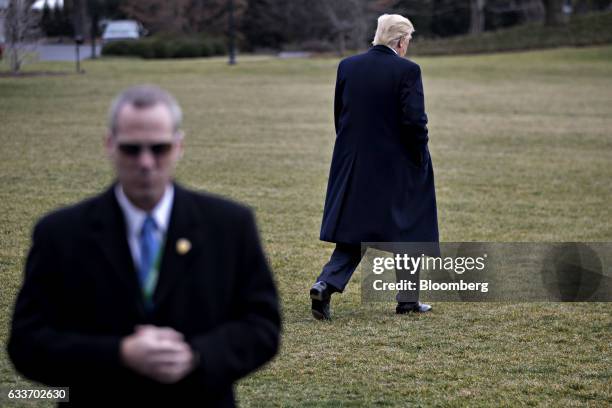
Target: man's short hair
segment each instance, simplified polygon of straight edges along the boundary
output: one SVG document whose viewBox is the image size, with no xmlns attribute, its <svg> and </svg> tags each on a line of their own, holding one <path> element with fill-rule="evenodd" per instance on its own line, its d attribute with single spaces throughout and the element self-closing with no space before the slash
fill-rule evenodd
<svg viewBox="0 0 612 408">
<path fill-rule="evenodd" d="M 151 107 L 161 103 L 167 107 L 171 115 L 174 132 L 179 130 L 182 120 L 182 111 L 176 99 L 168 92 L 154 85 L 137 85 L 129 88 L 121 92 L 114 100 L 111 105 L 109 112 L 109 121 L 108 125 L 112 136 L 116 135 L 118 117 L 121 110 L 125 105 L 130 105 L 140 109 Z"/>
<path fill-rule="evenodd" d="M 415 31 L 413 25 L 410 20 L 398 14 L 383 14 L 378 19 L 377 29 L 372 44 L 375 45 L 379 45 L 394 46 L 398 40 L 408 35 L 410 35 Z"/>
</svg>

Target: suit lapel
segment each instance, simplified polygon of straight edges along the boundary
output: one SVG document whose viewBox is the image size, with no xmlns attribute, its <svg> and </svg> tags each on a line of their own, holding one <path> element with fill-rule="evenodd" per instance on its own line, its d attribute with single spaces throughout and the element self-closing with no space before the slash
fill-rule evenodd
<svg viewBox="0 0 612 408">
<path fill-rule="evenodd" d="M 200 215 L 191 201 L 189 193 L 175 183 L 175 193 L 159 274 L 159 279 L 154 294 L 153 301 L 156 307 L 160 305 L 169 294 L 179 278 L 188 270 L 196 252 L 201 249 L 202 244 L 197 233 Z M 140 313 L 145 315 L 144 303 L 142 298 L 142 294 L 136 271 L 127 240 L 126 224 L 123 213 L 116 199 L 113 186 L 98 198 L 92 217 L 92 235 L 95 242 L 112 267 L 109 272 L 128 290 L 133 293 L 133 297 Z"/>
<path fill-rule="evenodd" d="M 175 194 L 160 268 L 158 283 L 152 300 L 157 308 L 168 295 L 179 279 L 187 272 L 196 252 L 201 250 L 201 244 L 197 233 L 199 221 L 199 214 L 192 202 L 188 192 L 175 183 Z"/>
<path fill-rule="evenodd" d="M 115 196 L 114 185 L 100 196 L 94 209 L 94 213 L 92 217 L 92 232 L 93 238 L 97 245 L 111 265 L 109 273 L 118 279 L 125 288 L 134 294 L 133 296 L 140 310 L 144 313 L 144 309 L 142 301 L 141 291 L 133 261 L 127 240 L 126 226 L 123 214 Z"/>
</svg>

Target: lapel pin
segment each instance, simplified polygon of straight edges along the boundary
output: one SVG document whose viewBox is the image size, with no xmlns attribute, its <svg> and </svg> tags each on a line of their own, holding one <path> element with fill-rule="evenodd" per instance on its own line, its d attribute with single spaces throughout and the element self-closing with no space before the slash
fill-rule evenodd
<svg viewBox="0 0 612 408">
<path fill-rule="evenodd" d="M 190 251 L 191 247 L 191 243 L 188 239 L 182 238 L 178 240 L 177 239 L 176 248 L 177 251 L 180 255 L 184 255 Z"/>
</svg>

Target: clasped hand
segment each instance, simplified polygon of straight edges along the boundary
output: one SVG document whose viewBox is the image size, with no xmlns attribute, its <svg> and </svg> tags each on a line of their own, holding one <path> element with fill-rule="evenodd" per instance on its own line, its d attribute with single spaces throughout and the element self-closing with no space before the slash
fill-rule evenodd
<svg viewBox="0 0 612 408">
<path fill-rule="evenodd" d="M 126 337 L 121 341 L 120 350 L 121 359 L 125 365 L 140 374 L 166 384 L 175 383 L 187 376 L 195 367 L 195 356 L 193 350 L 184 340 L 184 335 L 169 327 L 159 327 L 150 325 L 137 326 L 134 333 Z"/>
</svg>

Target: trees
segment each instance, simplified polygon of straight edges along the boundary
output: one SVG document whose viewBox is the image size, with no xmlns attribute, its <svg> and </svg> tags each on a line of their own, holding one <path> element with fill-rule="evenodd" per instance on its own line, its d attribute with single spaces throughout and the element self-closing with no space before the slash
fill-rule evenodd
<svg viewBox="0 0 612 408">
<path fill-rule="evenodd" d="M 215 35 L 225 34 L 227 27 L 227 12 L 228 2 L 224 0 L 177 0 L 170 2 L 163 0 L 125 0 L 120 9 L 129 17 L 141 22 L 151 33 L 184 34 L 192 34 L 204 32 Z M 239 21 L 246 8 L 247 0 L 234 0 L 234 17 Z"/>
<path fill-rule="evenodd" d="M 485 25 L 485 17 L 484 8 L 486 4 L 486 0 L 470 0 L 470 9 L 471 13 L 470 24 L 470 34 L 478 34 L 484 31 Z"/>
<path fill-rule="evenodd" d="M 122 10 L 130 17 L 144 24 L 151 33 L 162 32 L 174 34 L 182 33 L 187 30 L 188 10 L 191 0 L 177 0 L 170 2 L 163 0 L 126 0 L 122 6 Z"/>
<path fill-rule="evenodd" d="M 374 17 L 376 6 L 372 1 L 364 0 L 347 0 L 340 2 L 331 2 L 324 0 L 319 0 L 315 3 L 320 7 L 321 13 L 327 20 L 328 32 L 327 36 L 331 39 L 339 55 L 344 55 L 348 41 L 348 47 L 354 49 L 363 48 L 367 43 L 368 31 L 368 27 L 372 25 L 372 20 Z"/>
<path fill-rule="evenodd" d="M 545 11 L 545 25 L 555 25 L 560 23 L 561 0 L 543 0 L 543 3 Z"/>
<path fill-rule="evenodd" d="M 72 10 L 72 2 L 65 0 L 62 7 L 55 3 L 51 7 L 46 0 L 43 6 L 40 22 L 40 30 L 48 37 L 73 37 Z"/>
<path fill-rule="evenodd" d="M 395 0 L 345 0 L 341 1 L 313 0 L 306 2 L 299 0 L 249 0 L 247 9 L 243 20 L 242 28 L 248 47 L 267 47 L 280 48 L 286 44 L 295 45 L 300 44 L 306 48 L 310 48 L 322 51 L 328 49 L 333 49 L 340 54 L 344 53 L 346 49 L 359 49 L 367 47 L 376 26 L 376 17 L 383 12 L 393 12 L 393 6 L 399 1 Z"/>
<path fill-rule="evenodd" d="M 234 0 L 239 39 L 242 47 L 247 49 L 270 48 L 309 49 L 323 51 L 335 50 L 342 54 L 345 49 L 361 49 L 367 47 L 376 26 L 376 17 L 383 13 L 397 13 L 407 16 L 414 23 L 418 37 L 445 37 L 470 33 L 474 34 L 527 22 L 544 21 L 548 24 L 559 22 L 562 4 L 571 0 L 309 0 Z M 94 0 L 115 4 L 129 17 L 142 22 L 151 33 L 168 33 L 176 35 L 189 35 L 204 33 L 214 36 L 226 35 L 228 23 L 227 12 L 228 0 L 178 0 L 171 2 L 163 0 Z M 572 0 L 575 9 L 583 10 L 609 7 L 611 0 Z"/>
<path fill-rule="evenodd" d="M 41 15 L 40 25 L 42 30 L 47 36 L 51 36 L 54 31 L 55 31 L 54 22 L 53 18 L 54 16 L 53 12 L 47 0 L 45 0 L 44 3 Z M 55 4 L 54 7 L 55 10 Z"/>
<path fill-rule="evenodd" d="M 433 36 L 445 37 L 462 34 L 469 32 L 470 24 L 470 0 L 457 1 L 453 0 L 433 0 L 431 11 L 432 15 L 430 29 Z"/>
<path fill-rule="evenodd" d="M 285 8 L 281 6 L 277 0 L 248 0 L 247 6 L 240 29 L 249 43 L 246 44 L 248 49 L 261 48 L 280 48 L 282 44 L 288 41 L 289 37 L 287 27 L 288 19 L 284 18 L 283 12 Z"/>
<path fill-rule="evenodd" d="M 27 55 L 32 49 L 31 43 L 36 37 L 38 33 L 39 18 L 32 10 L 32 5 L 35 0 L 10 0 L 5 11 L 5 37 L 7 48 L 7 53 L 10 69 L 13 73 L 17 73 L 21 68 Z"/>
</svg>

